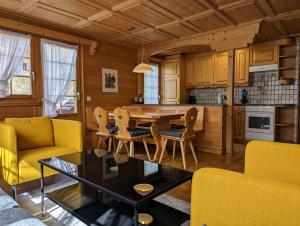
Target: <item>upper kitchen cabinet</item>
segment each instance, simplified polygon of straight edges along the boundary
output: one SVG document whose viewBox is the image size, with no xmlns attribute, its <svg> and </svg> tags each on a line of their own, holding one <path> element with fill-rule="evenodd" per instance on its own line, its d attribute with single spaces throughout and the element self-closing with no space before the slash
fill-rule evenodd
<svg viewBox="0 0 300 226">
<path fill-rule="evenodd" d="M 278 46 L 267 46 L 263 47 L 256 47 L 250 48 L 250 65 L 253 66 L 264 65 L 273 64 L 277 64 L 278 60 Z"/>
<path fill-rule="evenodd" d="M 211 55 L 207 55 L 209 56 L 203 56 L 194 59 L 195 67 L 195 85 L 198 86 L 203 86 L 212 85 L 214 81 L 213 76 L 214 67 L 213 62 L 213 56 Z"/>
<path fill-rule="evenodd" d="M 165 58 L 162 64 L 161 87 L 161 94 L 162 98 L 161 103 L 164 104 L 177 104 L 184 103 L 185 101 L 185 91 L 186 93 L 185 87 L 186 83 L 185 78 L 186 65 L 185 64 L 185 59 L 183 58 L 179 55 L 175 55 L 175 56 Z"/>
<path fill-rule="evenodd" d="M 214 84 L 221 85 L 225 85 L 227 84 L 228 76 L 228 52 L 219 52 L 221 53 L 216 53 L 214 56 L 214 71 L 213 75 L 214 79 Z"/>
<path fill-rule="evenodd" d="M 234 80 L 235 84 L 248 84 L 249 80 L 249 49 L 245 48 L 246 49 L 241 49 L 235 50 L 235 61 Z"/>
<path fill-rule="evenodd" d="M 166 77 L 171 76 L 169 77 L 179 76 L 180 74 L 180 59 L 178 58 L 176 59 L 172 59 L 166 60 L 163 62 L 162 69 L 162 76 Z"/>
<path fill-rule="evenodd" d="M 197 59 L 193 58 L 187 58 L 186 61 L 186 87 L 194 87 L 195 85 L 195 74 L 196 70 L 195 69 L 195 60 Z"/>
</svg>

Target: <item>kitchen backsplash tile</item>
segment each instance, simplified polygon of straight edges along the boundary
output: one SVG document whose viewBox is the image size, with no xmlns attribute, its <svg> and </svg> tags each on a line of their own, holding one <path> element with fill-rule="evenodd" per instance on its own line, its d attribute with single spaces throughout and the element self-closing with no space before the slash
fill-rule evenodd
<svg viewBox="0 0 300 226">
<path fill-rule="evenodd" d="M 263 105 L 271 104 L 296 104 L 297 98 L 297 85 L 298 81 L 297 79 L 293 85 L 279 85 L 276 71 L 270 71 L 266 72 L 260 72 L 250 73 L 250 86 L 236 86 L 234 89 L 234 104 L 240 104 L 241 97 L 243 88 L 247 91 L 248 95 L 248 104 L 265 104 Z M 218 94 L 226 95 L 226 88 L 199 88 L 190 90 L 190 95 L 195 95 L 197 103 L 217 103 Z"/>
</svg>

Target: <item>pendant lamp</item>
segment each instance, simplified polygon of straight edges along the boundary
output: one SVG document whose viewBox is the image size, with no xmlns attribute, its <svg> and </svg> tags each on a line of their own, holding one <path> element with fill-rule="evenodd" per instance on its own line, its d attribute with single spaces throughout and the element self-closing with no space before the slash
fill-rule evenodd
<svg viewBox="0 0 300 226">
<path fill-rule="evenodd" d="M 144 40 L 143 38 L 142 49 L 142 62 L 136 66 L 133 70 L 134 73 L 142 73 L 153 72 L 154 70 L 151 64 L 148 64 L 143 62 L 144 58 Z M 143 18 L 142 16 L 142 20 L 143 22 Z"/>
</svg>

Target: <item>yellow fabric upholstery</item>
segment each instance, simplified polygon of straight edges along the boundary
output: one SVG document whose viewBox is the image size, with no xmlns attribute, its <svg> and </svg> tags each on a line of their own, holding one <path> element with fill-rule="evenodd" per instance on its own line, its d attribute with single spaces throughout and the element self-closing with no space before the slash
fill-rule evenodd
<svg viewBox="0 0 300 226">
<path fill-rule="evenodd" d="M 79 150 L 67 147 L 52 146 L 54 147 L 46 147 L 34 149 L 30 149 L 25 151 L 18 154 L 19 160 L 19 183 L 21 183 L 39 178 L 40 176 L 40 165 L 38 162 L 39 159 L 43 159 L 48 158 L 55 156 L 59 156 L 74 153 L 78 151 Z M 56 172 L 46 167 L 44 167 L 44 175 L 47 176 L 52 175 Z"/>
<path fill-rule="evenodd" d="M 42 147 L 20 151 L 17 148 L 19 140 L 17 142 L 17 132 L 13 126 L 2 124 L 0 122 L 0 154 L 2 165 L 2 174 L 5 181 L 12 185 L 13 185 L 40 178 L 38 159 L 62 155 L 77 152 L 81 152 L 83 148 L 82 127 L 81 122 L 68 120 L 61 120 L 55 119 L 51 121 L 53 128 L 53 135 L 51 139 L 54 137 L 54 145 L 49 147 Z M 50 170 L 45 169 L 46 176 L 53 174 Z M 37 139 L 42 135 L 38 135 Z"/>
<path fill-rule="evenodd" d="M 208 168 L 199 170 L 194 173 L 192 184 L 191 219 L 191 226 L 200 226 L 204 225 L 211 226 L 280 226 L 284 225 L 293 226 L 300 226 L 300 145 L 273 142 L 259 141 L 252 141 L 247 144 L 245 160 L 245 174 L 238 173 L 219 169 L 214 169 Z"/>
<path fill-rule="evenodd" d="M 247 144 L 246 150 L 245 163 L 245 174 L 265 179 L 272 180 L 280 181 L 281 182 L 292 183 L 300 185 L 300 144 L 291 144 L 275 142 L 261 141 L 252 141 Z"/>
<path fill-rule="evenodd" d="M 51 121 L 49 117 L 37 117 L 33 118 L 6 118 L 4 122 L 7 125 L 13 126 L 15 128 L 17 136 L 17 142 L 18 150 L 23 150 L 42 147 L 53 146 L 53 132 L 52 125 Z"/>
<path fill-rule="evenodd" d="M 229 171 L 218 169 L 213 169 L 207 168 L 198 170 L 193 176 L 192 189 L 191 216 L 191 226 L 200 226 L 204 225 L 211 226 L 280 226 L 284 225 L 293 226 L 300 226 L 300 186 L 298 185 L 265 180 Z"/>
</svg>

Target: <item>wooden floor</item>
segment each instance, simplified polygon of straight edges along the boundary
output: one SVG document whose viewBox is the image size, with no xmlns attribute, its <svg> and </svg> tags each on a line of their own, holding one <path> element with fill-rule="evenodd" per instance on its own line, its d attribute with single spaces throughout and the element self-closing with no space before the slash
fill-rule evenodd
<svg viewBox="0 0 300 226">
<path fill-rule="evenodd" d="M 227 154 L 221 155 L 202 152 L 196 152 L 199 163 L 196 168 L 192 154 L 188 152 L 186 155 L 187 169 L 192 172 L 200 168 L 207 167 L 212 167 L 225 169 L 239 172 L 243 172 L 244 168 L 244 146 L 235 146 L 236 148 L 235 154 Z M 191 182 L 187 182 L 183 184 L 168 192 L 168 194 L 185 201 L 190 202 L 191 192 Z M 165 157 L 162 163 L 171 166 L 178 168 L 183 168 L 182 160 L 179 147 L 177 149 L 175 159 L 172 159 L 172 156 L 165 156 Z M 23 184 L 18 186 L 18 194 L 36 189 L 40 187 L 40 180 L 35 180 L 35 181 Z M 135 150 L 135 157 L 142 159 L 148 159 L 143 148 L 141 145 L 137 144 Z M 1 178 L 0 183 L 0 187 L 10 194 L 11 194 L 11 189 Z M 46 184 L 51 184 L 60 179 L 59 177 L 48 177 L 45 181 Z M 154 150 L 154 146 L 149 145 L 150 152 L 153 156 Z M 167 149 L 171 149 L 171 147 Z"/>
<path fill-rule="evenodd" d="M 187 170 L 193 172 L 198 169 L 206 167 L 220 168 L 243 173 L 244 169 L 244 158 L 245 154 L 244 149 L 244 145 L 234 145 L 235 154 L 226 154 L 222 155 L 203 152 L 196 152 L 197 158 L 199 162 L 198 166 L 196 168 L 192 154 L 189 151 L 186 155 Z M 191 194 L 191 182 L 187 182 L 179 186 L 167 193 L 168 194 L 185 201 L 190 202 Z M 175 159 L 172 159 L 172 155 L 166 156 L 162 162 L 164 164 L 178 168 L 182 168 L 183 170 L 183 165 L 180 150 L 181 149 L 177 148 L 176 153 Z M 136 155 L 137 158 L 146 159 L 147 157 L 145 153 L 137 148 Z M 173 149 L 170 146 L 169 150 Z"/>
</svg>

